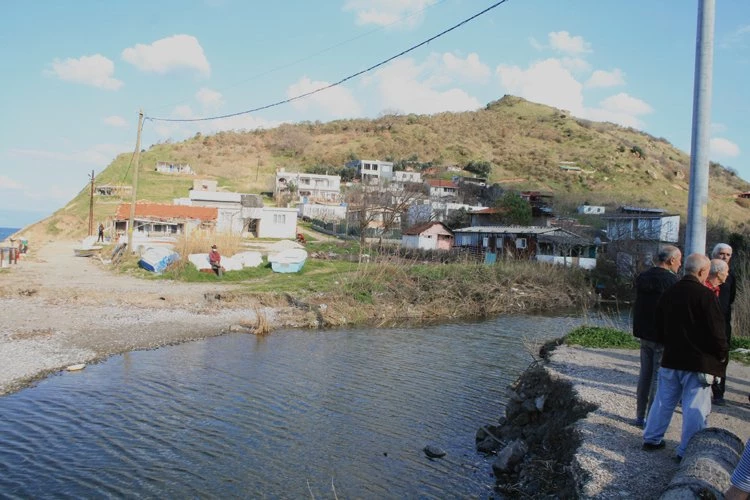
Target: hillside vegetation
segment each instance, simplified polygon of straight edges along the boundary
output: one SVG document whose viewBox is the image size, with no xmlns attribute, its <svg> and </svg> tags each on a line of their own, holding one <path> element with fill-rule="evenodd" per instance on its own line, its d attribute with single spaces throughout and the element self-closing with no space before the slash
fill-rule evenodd
<svg viewBox="0 0 750 500">
<path fill-rule="evenodd" d="M 614 207 L 625 204 L 659 207 L 686 217 L 689 174 L 689 157 L 665 140 L 633 129 L 575 118 L 566 112 L 507 95 L 478 111 L 429 115 L 386 115 L 376 119 L 359 119 L 289 124 L 266 130 L 222 132 L 208 136 L 199 135 L 179 143 L 166 142 L 152 146 L 141 155 L 138 199 L 163 202 L 187 195 L 194 176 L 161 174 L 153 170 L 157 161 L 189 163 L 201 178 L 217 179 L 221 189 L 254 193 L 272 191 L 275 171 L 279 168 L 294 171 L 315 167 L 329 167 L 332 174 L 351 159 L 386 159 L 419 167 L 464 166 L 470 162 L 491 162 L 490 181 L 509 189 L 550 191 L 555 194 L 555 213 L 567 216 L 583 201 Z M 710 168 L 709 224 L 743 232 L 750 210 L 750 200 L 736 198 L 737 193 L 750 190 L 750 185 L 732 171 L 714 163 Z M 89 189 L 86 185 L 77 197 L 41 225 L 47 233 L 77 235 L 84 234 L 88 226 Z M 132 184 L 132 153 L 119 155 L 96 179 L 97 184 Z M 95 197 L 95 217 L 97 221 L 113 214 L 118 203 L 131 198 Z M 573 162 L 584 171 L 573 173 L 560 170 L 560 162 Z"/>
</svg>

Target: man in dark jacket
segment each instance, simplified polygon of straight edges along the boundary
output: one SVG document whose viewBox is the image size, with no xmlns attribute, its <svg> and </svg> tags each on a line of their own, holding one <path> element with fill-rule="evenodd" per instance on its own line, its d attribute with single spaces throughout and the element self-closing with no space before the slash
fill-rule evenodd
<svg viewBox="0 0 750 500">
<path fill-rule="evenodd" d="M 636 279 L 636 299 L 633 310 L 633 335 L 640 339 L 640 371 L 637 389 L 637 404 L 635 425 L 641 428 L 644 424 L 645 415 L 653 400 L 656 387 L 656 376 L 661 360 L 663 346 L 657 342 L 654 315 L 658 301 L 664 291 L 676 283 L 679 279 L 676 274 L 681 265 L 682 256 L 681 252 L 677 247 L 669 245 L 662 248 L 657 257 L 655 266 L 639 275 Z"/>
<path fill-rule="evenodd" d="M 649 451 L 664 448 L 663 437 L 669 425 L 675 408 L 681 399 L 683 416 L 681 442 L 677 449 L 677 457 L 681 458 L 691 437 L 706 426 L 711 407 L 711 384 L 713 377 L 723 377 L 728 350 L 724 329 L 724 318 L 714 293 L 704 285 L 710 269 L 710 260 L 703 255 L 694 252 L 685 259 L 685 276 L 663 294 L 657 305 L 655 326 L 658 340 L 663 343 L 664 349 L 655 399 L 649 412 L 644 433 L 643 449 Z"/>
<path fill-rule="evenodd" d="M 736 279 L 730 267 L 729 273 L 725 281 L 719 288 L 719 301 L 725 320 L 725 332 L 728 344 L 731 340 L 731 333 L 732 307 L 736 294 Z M 723 243 L 718 243 L 713 249 L 711 255 L 712 259 L 721 259 L 729 265 L 734 251 L 730 245 Z M 719 379 L 715 380 L 712 386 L 713 398 L 713 404 L 720 405 L 724 405 L 724 398 L 726 378 L 722 377 Z"/>
</svg>

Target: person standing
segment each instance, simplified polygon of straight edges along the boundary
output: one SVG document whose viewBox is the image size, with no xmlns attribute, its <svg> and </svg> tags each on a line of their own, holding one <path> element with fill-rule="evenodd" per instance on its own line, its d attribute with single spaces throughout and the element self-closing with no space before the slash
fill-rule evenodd
<svg viewBox="0 0 750 500">
<path fill-rule="evenodd" d="M 729 272 L 726 280 L 720 287 L 719 300 L 725 320 L 725 332 L 728 345 L 731 341 L 731 337 L 732 329 L 731 325 L 732 317 L 732 308 L 736 294 L 736 279 L 731 269 L 730 262 L 734 251 L 730 245 L 723 243 L 719 243 L 713 247 L 711 255 L 712 259 L 720 259 L 727 263 L 729 267 Z M 724 376 L 714 381 L 712 387 L 713 403 L 720 406 L 725 404 L 724 396 L 726 385 L 726 378 Z"/>
<path fill-rule="evenodd" d="M 637 388 L 636 417 L 634 424 L 639 427 L 643 427 L 647 411 L 653 400 L 656 388 L 656 377 L 661 359 L 663 347 L 656 339 L 655 320 L 654 315 L 658 301 L 664 291 L 674 285 L 678 280 L 677 273 L 681 265 L 682 255 L 680 249 L 674 246 L 669 245 L 663 247 L 658 254 L 655 266 L 640 274 L 636 279 L 635 285 L 636 291 L 636 298 L 633 310 L 633 334 L 640 340 L 640 370 Z"/>
<path fill-rule="evenodd" d="M 98 235 L 97 242 L 102 241 L 100 242 L 104 242 L 104 228 L 103 223 L 100 223 L 98 227 Z"/>
<path fill-rule="evenodd" d="M 710 262 L 710 268 L 709 275 L 705 283 L 705 284 L 715 295 L 718 298 L 720 294 L 721 285 L 726 281 L 729 271 L 727 263 L 720 259 L 712 259 Z"/>
<path fill-rule="evenodd" d="M 221 264 L 221 257 L 219 253 L 216 245 L 214 244 L 211 248 L 209 255 L 209 262 L 212 269 L 217 275 L 218 277 L 222 277 L 223 271 Z"/>
<path fill-rule="evenodd" d="M 665 448 L 664 436 L 677 405 L 681 400 L 682 414 L 682 426 L 681 441 L 675 453 L 680 460 L 691 437 L 707 426 L 707 418 L 711 410 L 711 383 L 713 378 L 724 376 L 728 349 L 724 328 L 725 321 L 715 294 L 704 285 L 710 270 L 710 260 L 705 256 L 694 252 L 685 259 L 685 276 L 663 294 L 658 303 L 655 316 L 655 323 L 658 340 L 663 343 L 664 349 L 654 402 L 648 414 L 643 436 L 643 450 L 650 451 Z"/>
</svg>

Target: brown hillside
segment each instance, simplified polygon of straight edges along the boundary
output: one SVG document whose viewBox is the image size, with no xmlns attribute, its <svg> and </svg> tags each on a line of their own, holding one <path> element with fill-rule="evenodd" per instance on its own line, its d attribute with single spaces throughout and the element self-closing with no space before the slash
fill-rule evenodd
<svg viewBox="0 0 750 500">
<path fill-rule="evenodd" d="M 187 162 L 202 177 L 218 179 L 220 186 L 228 190 L 247 192 L 272 191 L 275 169 L 300 170 L 315 166 L 330 166 L 332 172 L 339 169 L 351 158 L 410 160 L 416 165 L 430 163 L 435 166 L 465 165 L 470 161 L 489 161 L 492 165 L 491 181 L 515 189 L 535 189 L 555 192 L 557 213 L 566 214 L 583 201 L 612 207 L 625 204 L 661 207 L 686 216 L 689 169 L 689 156 L 667 142 L 631 128 L 579 119 L 563 111 L 510 96 L 506 96 L 478 111 L 429 115 L 388 115 L 375 119 L 360 119 L 288 124 L 269 130 L 222 132 L 209 136 L 198 135 L 182 142 L 156 144 L 142 154 L 138 199 L 163 201 L 186 196 L 194 177 L 165 175 L 154 172 L 156 161 Z M 736 193 L 750 190 L 750 185 L 734 173 L 713 163 L 710 174 L 709 223 L 722 225 L 733 230 L 743 230 L 750 211 L 749 200 L 736 199 Z M 44 223 L 46 230 L 69 233 L 72 226 L 86 231 L 88 212 L 88 189 L 84 188 L 74 200 Z M 95 180 L 101 184 L 130 184 L 132 178 L 131 153 L 119 155 Z M 96 199 L 95 218 L 100 219 L 114 213 L 118 200 Z M 559 162 L 572 162 L 583 170 L 576 173 L 562 171 Z M 81 224 L 70 224 L 71 218 L 80 218 Z"/>
</svg>

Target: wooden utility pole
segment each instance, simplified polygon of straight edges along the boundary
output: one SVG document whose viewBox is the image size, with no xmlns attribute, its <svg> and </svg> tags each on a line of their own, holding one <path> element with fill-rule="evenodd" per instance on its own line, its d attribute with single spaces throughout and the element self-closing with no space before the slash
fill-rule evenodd
<svg viewBox="0 0 750 500">
<path fill-rule="evenodd" d="M 93 235 L 94 227 L 94 220 L 93 216 L 94 212 L 93 208 L 94 202 L 93 204 L 94 196 L 94 180 L 95 178 L 93 169 L 90 176 L 90 196 L 89 219 L 89 225 L 88 234 L 89 236 Z"/>
<path fill-rule="evenodd" d="M 259 168 L 261 164 L 261 160 L 259 155 L 257 159 L 256 174 L 256 181 L 258 180 L 259 172 Z"/>
<path fill-rule="evenodd" d="M 127 232 L 128 230 L 128 236 L 127 247 L 130 252 L 134 252 L 133 243 L 133 239 L 134 223 L 137 195 L 138 177 L 140 157 L 142 124 L 144 115 L 142 110 L 139 110 L 139 118 L 138 122 L 136 146 L 134 156 L 134 164 L 132 197 Z"/>
</svg>

